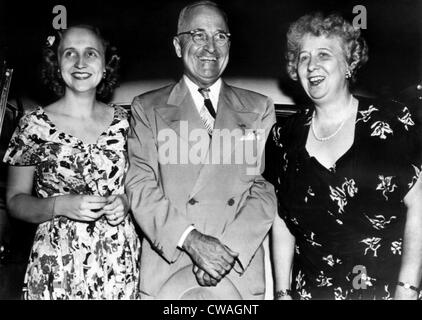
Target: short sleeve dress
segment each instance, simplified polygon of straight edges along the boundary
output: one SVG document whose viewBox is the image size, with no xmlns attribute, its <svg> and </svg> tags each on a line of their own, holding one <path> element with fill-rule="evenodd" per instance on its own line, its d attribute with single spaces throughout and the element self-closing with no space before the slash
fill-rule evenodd
<svg viewBox="0 0 422 320">
<path fill-rule="evenodd" d="M 279 213 L 296 239 L 292 283 L 293 298 L 301 299 L 389 299 L 393 297 L 400 267 L 405 220 L 407 210 L 403 200 L 418 178 L 422 166 L 420 128 L 409 107 L 395 102 L 380 102 L 360 97 L 356 122 L 354 143 L 348 151 L 329 169 L 321 165 L 315 157 L 310 157 L 305 148 L 313 110 L 308 109 L 288 120 L 284 125 L 275 124 L 267 142 L 266 168 L 265 177 L 274 183 L 279 203 Z"/>
<path fill-rule="evenodd" d="M 24 299 L 139 299 L 139 261 L 141 246 L 131 216 L 127 215 L 124 221 L 117 226 L 110 226 L 104 216 L 95 222 L 87 223 L 76 221 L 60 216 L 40 224 L 37 228 L 25 277 Z M 102 133 L 95 144 L 86 144 L 76 137 L 59 130 L 40 106 L 22 117 L 13 135 L 4 158 L 5 162 L 13 166 L 35 166 L 34 181 L 34 191 L 37 197 L 44 198 L 63 195 L 92 195 L 105 196 L 123 194 L 125 176 L 127 169 L 127 160 L 126 139 L 129 125 L 126 110 L 117 106 L 110 106 L 115 109 L 112 122 L 106 131 Z"/>
</svg>

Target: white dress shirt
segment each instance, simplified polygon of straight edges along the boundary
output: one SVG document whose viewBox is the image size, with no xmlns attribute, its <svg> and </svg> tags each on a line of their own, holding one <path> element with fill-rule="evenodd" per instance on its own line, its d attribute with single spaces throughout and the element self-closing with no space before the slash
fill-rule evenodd
<svg viewBox="0 0 422 320">
<path fill-rule="evenodd" d="M 200 87 L 193 82 L 185 75 L 184 74 L 183 78 L 190 92 L 196 107 L 199 113 L 202 108 L 204 105 L 204 98 L 200 92 L 198 90 Z M 222 83 L 222 81 L 220 77 L 214 84 L 207 88 L 210 89 L 209 95 L 215 111 L 217 114 L 217 110 L 218 104 L 220 91 Z"/>
</svg>

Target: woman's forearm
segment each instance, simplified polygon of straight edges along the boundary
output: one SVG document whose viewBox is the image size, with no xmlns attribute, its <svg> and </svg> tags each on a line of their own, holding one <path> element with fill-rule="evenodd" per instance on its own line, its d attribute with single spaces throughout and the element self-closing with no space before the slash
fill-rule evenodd
<svg viewBox="0 0 422 320">
<path fill-rule="evenodd" d="M 56 197 L 42 198 L 38 198 L 28 194 L 16 194 L 8 199 L 7 204 L 8 210 L 12 217 L 28 222 L 33 223 L 39 224 L 52 219 L 54 212 L 54 208 Z"/>
<path fill-rule="evenodd" d="M 403 245 L 402 260 L 398 280 L 400 282 L 411 285 L 415 287 L 419 287 L 421 281 L 422 265 L 422 181 L 419 179 L 412 190 L 409 191 L 404 200 L 407 207 L 406 221 L 403 240 Z M 417 293 L 411 289 L 407 289 L 402 286 L 396 286 L 396 298 L 409 298 L 416 297 Z"/>
<path fill-rule="evenodd" d="M 55 204 L 56 199 L 51 197 L 47 198 L 39 198 L 32 196 L 33 184 L 33 179 L 35 170 L 35 166 L 9 166 L 8 173 L 8 183 L 6 193 L 6 202 L 8 211 L 12 217 L 28 222 L 38 224 L 46 221 L 52 218 L 53 214 L 53 207 Z"/>
<path fill-rule="evenodd" d="M 294 236 L 290 232 L 281 218 L 277 216 L 272 227 L 271 238 L 271 248 L 273 268 L 273 276 L 275 284 L 275 291 L 290 289 L 291 283 L 291 276 L 294 252 L 295 240 Z"/>
<path fill-rule="evenodd" d="M 422 211 L 418 214 L 409 214 L 406 222 L 403 244 L 402 261 L 398 279 L 400 282 L 407 283 L 416 287 L 420 286 L 421 279 L 422 265 Z M 417 292 L 407 291 L 411 289 L 406 289 L 407 293 L 414 296 Z M 398 286 L 396 290 L 403 292 L 403 288 Z M 422 204 L 419 209 L 422 210 Z"/>
</svg>

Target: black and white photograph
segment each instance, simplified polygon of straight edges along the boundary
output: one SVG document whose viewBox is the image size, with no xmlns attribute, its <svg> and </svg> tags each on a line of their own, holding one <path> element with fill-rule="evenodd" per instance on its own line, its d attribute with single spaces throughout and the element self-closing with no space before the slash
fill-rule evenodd
<svg viewBox="0 0 422 320">
<path fill-rule="evenodd" d="M 234 315 L 246 318 L 258 315 L 269 304 L 259 305 L 267 300 L 302 300 L 422 300 L 422 0 L 204 0 L 104 1 L 96 0 L 38 1 L 28 2 L 0 0 L 0 300 L 158 300 L 163 303 L 157 312 L 164 318 Z M 194 304 L 207 299 L 209 304 Z"/>
</svg>

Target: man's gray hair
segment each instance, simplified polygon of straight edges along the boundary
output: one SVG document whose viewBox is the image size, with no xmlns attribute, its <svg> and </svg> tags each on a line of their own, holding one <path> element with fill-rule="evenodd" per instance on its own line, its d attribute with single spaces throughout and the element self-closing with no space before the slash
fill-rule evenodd
<svg viewBox="0 0 422 320">
<path fill-rule="evenodd" d="M 184 7 L 180 12 L 178 20 L 177 33 L 180 33 L 189 30 L 184 30 L 186 23 L 186 19 L 190 12 L 196 7 L 200 6 L 204 6 L 213 7 L 219 11 L 227 25 L 228 25 L 228 19 L 226 13 L 222 10 L 218 4 L 212 1 L 205 0 L 201 0 L 190 4 Z"/>
</svg>

